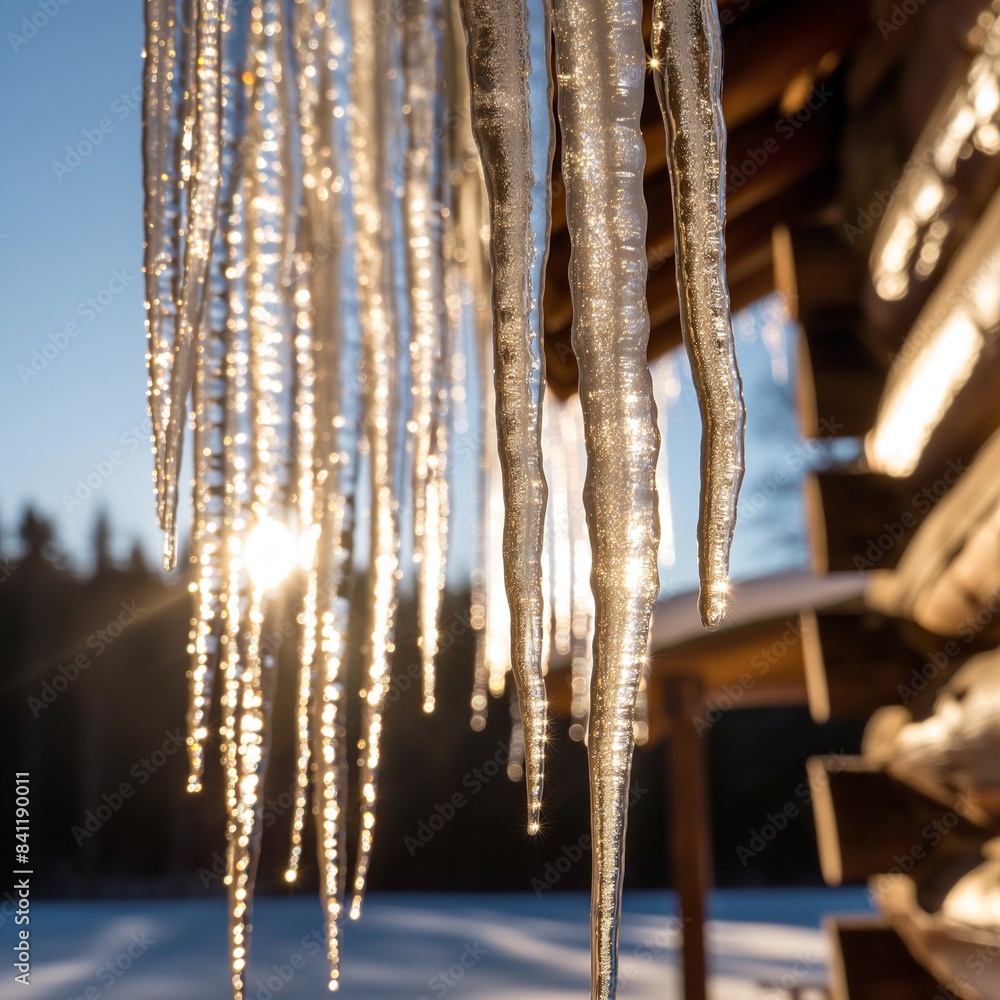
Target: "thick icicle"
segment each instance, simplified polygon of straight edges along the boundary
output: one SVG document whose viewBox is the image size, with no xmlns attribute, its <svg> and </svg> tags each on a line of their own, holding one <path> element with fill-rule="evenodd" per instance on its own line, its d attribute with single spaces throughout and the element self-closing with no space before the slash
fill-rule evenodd
<svg viewBox="0 0 1000 1000">
<path fill-rule="evenodd" d="M 189 84 L 192 94 L 189 112 L 191 135 L 191 160 L 188 184 L 187 209 L 180 289 L 176 304 L 176 324 L 173 355 L 170 372 L 169 403 L 163 435 L 162 522 L 165 533 L 164 564 L 171 569 L 176 562 L 176 516 L 182 443 L 189 412 L 189 401 L 194 371 L 197 342 L 206 313 L 207 289 L 222 177 L 221 135 L 222 131 L 222 34 L 223 12 L 220 0 L 199 0 L 191 9 L 195 12 L 193 56 L 194 78 Z"/>
<path fill-rule="evenodd" d="M 570 285 L 573 298 L 573 345 L 578 359 L 588 461 L 586 501 L 594 560 L 592 578 L 596 610 L 589 746 L 593 858 L 592 905 L 592 998 L 612 1000 L 617 988 L 617 945 L 635 700 L 647 650 L 650 615 L 658 592 L 657 563 L 658 526 L 655 469 L 659 440 L 646 353 L 649 325 L 645 294 L 647 271 L 645 252 L 646 212 L 642 189 L 644 146 L 639 125 L 646 63 L 639 0 L 556 0 L 554 13 L 567 218 L 571 242 Z"/>
<path fill-rule="evenodd" d="M 353 920 L 360 916 L 373 844 L 383 711 L 388 689 L 393 642 L 398 560 L 398 529 L 395 495 L 395 447 L 397 428 L 397 340 L 393 304 L 393 252 L 392 201 L 386 173 L 386 151 L 393 119 L 384 97 L 392 92 L 387 55 L 390 47 L 376 28 L 381 23 L 387 33 L 395 28 L 387 0 L 355 0 L 351 7 L 353 36 L 352 67 L 351 167 L 356 225 L 355 260 L 362 339 L 364 425 L 368 443 L 370 492 L 369 586 L 365 619 L 369 630 L 364 651 L 362 732 L 359 742 L 361 824 L 349 915 Z"/>
<path fill-rule="evenodd" d="M 547 719 L 547 705 L 542 666 L 543 624 L 542 561 L 547 489 L 542 465 L 541 413 L 544 378 L 541 333 L 542 290 L 550 224 L 550 172 L 554 139 L 549 78 L 550 24 L 547 6 L 539 3 L 534 25 L 526 0 L 463 0 L 471 85 L 473 130 L 482 160 L 490 207 L 494 355 L 498 437 L 505 501 L 503 548 L 505 580 L 511 618 L 511 660 L 524 729 L 529 833 L 538 831 L 542 790 Z"/>
<path fill-rule="evenodd" d="M 716 629 L 725 617 L 730 551 L 743 472 L 744 405 L 731 324 L 725 265 L 725 126 L 721 105 L 722 67 L 721 30 L 715 0 L 656 0 L 654 5 L 651 64 L 666 129 L 674 218 L 680 320 L 702 415 L 702 481 L 698 532 L 701 618 L 706 628 Z"/>
</svg>

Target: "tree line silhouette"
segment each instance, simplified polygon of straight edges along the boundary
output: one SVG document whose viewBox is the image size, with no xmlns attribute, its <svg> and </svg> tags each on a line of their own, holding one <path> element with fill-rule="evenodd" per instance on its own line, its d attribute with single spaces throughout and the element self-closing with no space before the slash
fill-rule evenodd
<svg viewBox="0 0 1000 1000">
<path fill-rule="evenodd" d="M 40 895 L 68 897 L 213 894 L 221 892 L 225 858 L 222 775 L 218 760 L 218 704 L 213 704 L 204 791 L 188 795 L 184 730 L 190 598 L 185 570 L 166 576 L 150 566 L 138 544 L 122 563 L 112 558 L 112 527 L 99 515 L 93 530 L 91 568 L 82 572 L 62 553 L 52 524 L 28 508 L 21 517 L 16 543 L 0 538 L 0 687 L 4 712 L 0 741 L 9 770 L 31 772 L 31 837 L 34 885 Z M 447 592 L 442 613 L 446 645 L 440 654 L 437 708 L 431 717 L 422 713 L 414 598 L 404 587 L 400 595 L 393 676 L 385 722 L 376 841 L 370 885 L 373 890 L 525 891 L 584 890 L 589 886 L 589 839 L 585 747 L 567 738 L 567 720 L 554 718 L 542 834 L 530 839 L 524 832 L 524 789 L 504 774 L 511 722 L 506 699 L 492 700 L 486 730 L 476 733 L 468 725 L 475 637 L 469 624 L 469 593 Z M 712 728 L 709 748 L 716 876 L 718 884 L 819 883 L 811 815 L 806 808 L 782 831 L 780 846 L 743 866 L 736 855 L 740 842 L 801 783 L 805 756 L 858 744 L 858 725 L 815 727 L 800 708 L 730 712 Z M 261 891 L 289 892 L 315 883 L 312 833 L 308 828 L 303 871 L 294 890 L 282 879 L 293 808 L 295 668 L 294 612 L 298 596 L 294 580 L 264 632 L 279 671 L 273 711 L 273 743 L 263 802 L 264 845 L 259 880 Z M 670 885 L 663 746 L 640 748 L 634 761 L 627 883 L 638 888 Z M 348 691 L 357 699 L 365 631 L 364 600 L 356 599 L 349 627 Z M 352 786 L 348 845 L 355 844 L 357 791 Z M 362 572 L 352 582 L 359 599 L 367 583 Z M 358 733 L 348 730 L 352 749 Z"/>
</svg>

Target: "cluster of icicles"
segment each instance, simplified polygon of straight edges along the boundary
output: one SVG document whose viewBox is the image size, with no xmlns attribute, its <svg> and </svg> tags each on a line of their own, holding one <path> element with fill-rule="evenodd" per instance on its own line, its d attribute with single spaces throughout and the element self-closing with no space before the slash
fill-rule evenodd
<svg viewBox="0 0 1000 1000">
<path fill-rule="evenodd" d="M 261 632 L 292 562 L 304 571 L 304 598 L 298 610 L 297 785 L 287 879 L 298 876 L 307 814 L 315 817 L 331 989 L 337 988 L 341 920 L 360 913 L 373 844 L 383 711 L 390 678 L 402 508 L 411 509 L 425 710 L 434 709 L 438 619 L 448 551 L 449 447 L 463 330 L 476 338 L 484 378 L 481 558 L 473 583 L 472 621 L 481 634 L 472 695 L 473 727 L 483 728 L 488 693 L 502 693 L 508 669 L 516 684 L 529 832 L 539 830 L 547 724 L 544 672 L 551 646 L 572 659 L 574 736 L 589 739 L 594 847 L 593 996 L 615 996 L 617 931 L 635 707 L 646 661 L 649 620 L 658 589 L 657 423 L 647 362 L 644 152 L 639 123 L 645 74 L 652 67 L 666 123 L 674 198 L 681 314 L 705 426 L 699 535 L 703 621 L 714 628 L 724 616 L 729 549 L 742 470 L 742 404 L 725 284 L 720 35 L 713 0 L 657 0 L 651 61 L 644 48 L 639 0 L 448 0 L 146 0 L 144 137 L 150 404 L 154 437 L 156 500 L 173 566 L 184 434 L 193 425 L 193 614 L 190 642 L 190 790 L 200 790 L 215 676 L 227 805 L 229 919 L 234 997 L 243 998 L 275 672 Z M 542 297 L 549 234 L 554 136 L 551 44 L 554 37 L 568 224 L 572 243 L 573 344 L 580 366 L 579 398 L 543 411 Z M 346 630 L 357 496 L 370 504 L 359 787 L 361 832 L 350 880 L 347 861 Z M 578 455 L 586 450 L 586 490 Z"/>
</svg>

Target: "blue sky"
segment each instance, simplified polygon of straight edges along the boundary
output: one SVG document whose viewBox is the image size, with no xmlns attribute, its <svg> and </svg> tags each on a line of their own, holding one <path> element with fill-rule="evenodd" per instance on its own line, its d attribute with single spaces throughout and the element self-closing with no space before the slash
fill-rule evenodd
<svg viewBox="0 0 1000 1000">
<path fill-rule="evenodd" d="M 141 114 L 136 87 L 141 80 L 142 4 L 136 0 L 31 0 L 6 0 L 0 18 L 0 125 L 7 151 L 0 164 L 0 270 L 4 308 L 0 317 L 0 419 L 4 473 L 0 490 L 0 518 L 8 532 L 28 500 L 58 521 L 58 536 L 72 552 L 84 551 L 95 516 L 103 504 L 113 513 L 121 547 L 140 536 L 153 552 L 158 545 L 150 488 L 151 462 L 147 444 L 137 442 L 145 432 L 143 295 L 141 288 Z M 67 509 L 80 478 L 100 484 L 84 501 Z M 41 27 L 29 38 L 32 17 Z"/>
<path fill-rule="evenodd" d="M 94 520 L 103 507 L 112 515 L 118 553 L 123 555 L 137 537 L 154 557 L 160 545 L 151 492 L 151 458 L 147 438 L 141 269 L 142 213 L 139 84 L 141 79 L 142 3 L 130 0 L 7 0 L 0 15 L 0 128 L 8 140 L 8 155 L 0 161 L 0 271 L 4 308 L 0 317 L 0 420 L 4 474 L 0 484 L 0 522 L 9 534 L 26 502 L 56 520 L 59 543 L 78 560 L 87 554 Z M 750 406 L 747 446 L 748 470 L 744 495 L 789 463 L 796 441 L 789 382 L 782 378 L 753 318 L 738 323 L 738 345 Z M 694 528 L 697 512 L 699 419 L 684 357 L 678 354 L 675 365 L 683 388 L 666 416 L 677 560 L 664 579 L 673 591 L 692 585 L 696 577 Z M 787 489 L 762 512 L 740 525 L 734 549 L 734 570 L 737 576 L 757 575 L 803 561 L 801 514 L 795 488 Z M 791 330 L 779 337 L 787 370 L 795 370 L 790 358 Z M 457 520 L 460 531 L 468 531 L 469 511 Z M 472 550 L 459 542 L 452 553 Z"/>
</svg>

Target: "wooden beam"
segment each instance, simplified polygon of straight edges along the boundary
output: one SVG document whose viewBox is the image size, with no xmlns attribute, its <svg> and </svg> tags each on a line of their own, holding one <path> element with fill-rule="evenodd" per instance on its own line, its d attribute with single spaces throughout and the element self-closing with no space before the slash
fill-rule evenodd
<svg viewBox="0 0 1000 1000">
<path fill-rule="evenodd" d="M 826 58 L 831 53 L 843 54 L 853 46 L 869 25 L 869 3 L 865 0 L 843 0 L 835 5 L 814 4 L 803 0 L 788 0 L 767 5 L 758 16 L 735 17 L 743 3 L 729 5 L 729 15 L 722 9 L 724 61 L 723 111 L 731 137 L 755 118 L 766 114 L 772 130 L 782 114 L 778 109 L 790 83 L 806 74 L 823 75 L 823 66 L 835 66 L 837 61 Z M 647 79 L 642 121 L 647 154 L 646 175 L 654 174 L 666 167 L 666 148 L 661 116 L 650 73 Z M 566 227 L 564 189 L 557 155 L 553 179 L 552 234 Z M 647 41 L 650 18 L 646 15 Z"/>
<path fill-rule="evenodd" d="M 753 226 L 760 230 L 763 215 L 767 217 L 766 238 L 770 242 L 770 228 L 787 217 L 788 207 L 777 208 L 787 191 L 796 212 L 802 207 L 804 185 L 811 179 L 814 184 L 812 208 L 819 211 L 832 195 L 831 175 L 826 169 L 835 156 L 839 119 L 834 110 L 811 117 L 796 134 L 780 142 L 771 117 L 758 121 L 731 139 L 729 161 L 731 166 L 727 191 L 727 259 L 730 270 L 737 266 L 730 243 L 739 238 L 734 226 L 743 215 L 774 202 L 774 210 L 756 215 Z M 651 281 L 654 291 L 677 298 L 672 266 L 674 233 L 669 178 L 665 169 L 646 178 L 645 193 L 649 214 L 646 252 L 651 265 L 658 269 Z M 567 231 L 552 233 L 544 296 L 545 337 L 565 336 L 572 321 L 572 304 L 569 292 L 568 275 L 571 248 Z"/>
<path fill-rule="evenodd" d="M 901 870 L 912 870 L 928 858 L 939 844 L 948 849 L 979 848 L 988 838 L 987 830 L 966 816 L 984 817 L 970 806 L 957 802 L 950 808 L 936 802 L 879 770 L 871 768 L 861 757 L 829 755 L 810 758 L 807 763 L 822 874 L 828 885 L 865 883 L 871 876 Z M 878 821 L 873 823 L 873 806 L 878 803 Z"/>
<path fill-rule="evenodd" d="M 930 1000 L 935 997 L 941 998 L 949 995 L 941 992 L 934 978 L 910 953 L 906 946 L 889 924 L 882 919 L 869 917 L 838 917 L 827 919 L 824 924 L 831 946 L 831 956 L 829 978 L 830 1000 Z"/>
<path fill-rule="evenodd" d="M 794 219 L 829 202 L 833 195 L 834 172 L 830 164 L 824 164 L 820 169 L 783 191 L 776 197 L 729 221 L 727 225 L 727 257 L 731 307 L 736 310 L 746 307 L 774 289 L 772 226 L 776 221 Z M 681 336 L 671 243 L 666 259 L 651 258 L 649 283 L 647 288 L 652 318 L 648 355 L 652 359 L 679 345 Z M 561 314 L 566 325 L 558 330 L 546 328 L 545 341 L 548 386 L 563 399 L 576 390 L 578 373 L 575 357 L 570 346 L 571 308 Z"/>
<path fill-rule="evenodd" d="M 899 684 L 912 685 L 914 673 L 924 666 L 925 658 L 904 640 L 893 620 L 874 613 L 845 613 L 819 612 L 814 615 L 814 627 L 803 632 L 815 640 L 805 643 L 805 671 L 811 716 L 819 724 L 834 718 L 866 719 L 879 707 L 899 701 Z"/>
<path fill-rule="evenodd" d="M 702 712 L 703 702 L 701 684 L 696 676 L 671 678 L 666 681 L 666 701 L 668 716 L 672 720 L 671 737 L 666 745 L 670 798 L 674 877 L 682 923 L 682 971 L 684 1000 L 706 1000 L 708 975 L 705 936 L 708 891 L 711 885 L 712 843 L 708 801 L 704 741 L 688 722 Z"/>
</svg>

